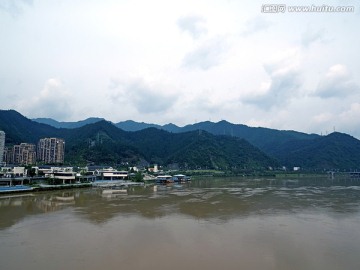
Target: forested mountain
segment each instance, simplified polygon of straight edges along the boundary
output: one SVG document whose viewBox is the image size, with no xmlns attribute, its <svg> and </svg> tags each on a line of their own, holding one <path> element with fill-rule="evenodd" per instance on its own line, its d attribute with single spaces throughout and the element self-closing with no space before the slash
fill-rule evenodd
<svg viewBox="0 0 360 270">
<path fill-rule="evenodd" d="M 174 164 L 183 168 L 233 169 L 266 168 L 270 166 L 278 166 L 277 162 L 246 141 L 228 136 L 216 136 L 204 131 L 197 131 L 181 133 L 172 133 L 156 128 L 149 128 L 134 132 L 123 131 L 107 121 L 101 121 L 73 129 L 59 129 L 32 121 L 14 111 L 3 111 L 0 115 L 0 128 L 6 132 L 7 143 L 36 142 L 43 137 L 55 136 L 64 138 L 66 142 L 65 161 L 72 164 L 85 164 L 89 163 L 100 164 L 135 164 L 139 159 L 144 159 L 151 163 L 162 165 Z"/>
<path fill-rule="evenodd" d="M 295 166 L 301 166 L 307 168 L 312 168 L 343 169 L 347 170 L 352 169 L 360 169 L 360 141 L 349 135 L 335 132 L 328 135 L 310 140 L 304 140 L 292 141 L 284 144 L 276 150 L 273 154 L 283 164 L 290 167 Z"/>
<path fill-rule="evenodd" d="M 15 111 L 0 111 L 0 130 L 6 131 L 6 144 L 12 144 L 26 142 L 36 143 L 41 137 L 57 136 L 66 139 L 66 162 L 75 164 L 79 163 L 116 164 L 127 162 L 134 164 L 137 160 L 144 159 L 151 163 L 156 163 L 161 165 L 176 164 L 182 167 L 221 168 L 220 169 L 277 166 L 284 165 L 288 167 L 298 166 L 304 169 L 318 170 L 335 169 L 360 169 L 360 141 L 346 134 L 338 133 L 322 136 L 291 131 L 282 131 L 264 128 L 251 128 L 244 125 L 236 125 L 223 121 L 216 123 L 204 122 L 180 128 L 171 124 L 165 126 L 148 128 L 130 132 L 118 128 L 113 124 L 104 120 L 72 129 L 57 128 L 30 120 Z M 131 129 L 136 130 L 136 122 L 128 121 L 128 124 L 135 125 Z M 169 128 L 172 132 L 165 131 L 165 127 Z"/>
<path fill-rule="evenodd" d="M 198 123 L 184 126 L 185 127 L 179 127 L 173 124 L 159 125 L 155 124 L 141 123 L 130 120 L 121 122 L 114 124 L 119 128 L 125 131 L 137 131 L 152 127 L 165 130 L 166 131 L 174 133 L 178 133 L 191 131 L 202 130 L 206 131 L 215 135 L 226 135 L 241 138 L 246 140 L 266 153 L 271 155 L 277 151 L 277 149 L 285 143 L 297 140 L 304 140 L 317 138 L 321 136 L 314 134 L 308 134 L 295 131 L 280 130 L 258 127 L 251 127 L 240 124 L 233 124 L 224 120 L 216 123 L 208 121 Z M 81 123 L 84 125 L 86 120 L 75 123 Z M 52 125 L 50 121 L 48 123 Z M 61 126 L 65 128 L 65 125 Z M 57 124 L 52 126 L 57 126 Z"/>
<path fill-rule="evenodd" d="M 258 127 L 250 127 L 245 125 L 237 124 L 233 124 L 223 120 L 219 122 L 215 123 L 207 121 L 185 126 L 186 127 L 181 128 L 181 132 L 195 130 L 204 130 L 213 134 L 218 135 L 225 135 L 237 137 L 244 139 L 269 154 L 272 154 L 279 147 L 283 144 L 289 142 L 299 140 L 304 140 L 318 138 L 320 135 L 302 133 L 294 131 L 280 130 Z"/>
<path fill-rule="evenodd" d="M 48 125 L 35 122 L 23 116 L 15 110 L 0 110 L 0 130 L 5 131 L 6 135 L 6 144 L 15 144 L 23 142 L 33 143 L 37 143 L 39 139 L 45 136 L 53 136 L 60 135 L 62 131 L 58 129 Z"/>
<path fill-rule="evenodd" d="M 216 136 L 204 131 L 193 131 L 182 133 L 171 133 L 153 128 L 138 131 L 131 135 L 134 145 L 138 146 L 144 155 L 145 159 L 149 160 L 153 163 L 179 164 L 181 167 L 196 168 L 235 169 L 257 168 L 271 166 L 279 166 L 277 162 L 246 141 L 241 139 L 227 136 Z"/>
</svg>

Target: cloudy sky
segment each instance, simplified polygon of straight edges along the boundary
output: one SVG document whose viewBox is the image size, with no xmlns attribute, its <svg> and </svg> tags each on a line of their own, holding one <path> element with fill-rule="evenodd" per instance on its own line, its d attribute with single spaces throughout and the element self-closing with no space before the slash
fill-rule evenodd
<svg viewBox="0 0 360 270">
<path fill-rule="evenodd" d="M 76 121 L 91 117 L 102 117 L 115 122 L 131 119 L 137 121 L 160 124 L 173 123 L 180 126 L 207 120 L 216 121 L 225 120 L 235 123 L 281 129 L 291 129 L 309 133 L 326 134 L 334 130 L 360 137 L 360 2 L 351 0 L 321 1 L 281 1 L 289 5 L 341 6 L 354 7 L 353 12 L 292 12 L 262 13 L 263 5 L 275 3 L 279 1 L 193 0 L 130 0 L 58 0 L 0 0 L 0 109 L 16 109 L 29 118 L 50 117 L 60 121 Z"/>
</svg>

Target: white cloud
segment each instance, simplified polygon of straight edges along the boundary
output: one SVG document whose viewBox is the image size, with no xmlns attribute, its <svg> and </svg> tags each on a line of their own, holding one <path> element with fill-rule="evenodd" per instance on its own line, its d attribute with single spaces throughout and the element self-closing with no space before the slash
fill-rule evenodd
<svg viewBox="0 0 360 270">
<path fill-rule="evenodd" d="M 0 3 L 0 11 L 2 10 L 10 14 L 14 17 L 18 16 L 19 15 L 23 12 L 24 7 L 33 5 L 33 0 L 2 0 Z"/>
<path fill-rule="evenodd" d="M 125 105 L 131 104 L 139 113 L 150 114 L 157 113 L 161 113 L 165 112 L 171 108 L 177 100 L 178 96 L 172 93 L 171 89 L 166 88 L 166 86 L 156 83 L 148 82 L 143 79 L 139 78 L 134 78 L 136 79 L 131 79 L 125 82 L 123 81 L 112 79 L 109 87 L 110 93 L 110 97 L 113 102 Z"/>
<path fill-rule="evenodd" d="M 258 16 L 249 20 L 245 23 L 245 29 L 241 34 L 246 37 L 247 36 L 254 34 L 258 32 L 264 31 L 268 29 L 271 25 L 272 23 L 263 17 Z"/>
<path fill-rule="evenodd" d="M 320 124 L 327 123 L 333 119 L 334 117 L 334 115 L 330 113 L 326 112 L 325 113 L 321 113 L 317 115 L 316 114 L 313 118 L 313 122 L 317 123 L 315 124 Z"/>
<path fill-rule="evenodd" d="M 225 56 L 225 54 L 228 48 L 226 38 L 222 37 L 217 37 L 212 39 L 204 41 L 203 43 L 190 53 L 186 54 L 183 60 L 183 66 L 190 68 L 198 68 L 203 70 L 207 70 L 213 67 L 220 65 Z"/>
<path fill-rule="evenodd" d="M 319 13 L 295 14 L 261 14 L 261 0 L 248 2 L 215 0 L 181 1 L 152 0 L 58 1 L 0 0 L 0 35 L 1 39 L 0 62 L 0 108 L 17 109 L 29 117 L 52 117 L 62 120 L 74 121 L 93 116 L 103 117 L 114 122 L 130 119 L 147 122 L 185 124 L 211 119 L 215 120 L 224 119 L 232 122 L 264 125 L 271 128 L 292 129 L 309 132 L 329 130 L 333 126 L 340 128 L 346 117 L 354 119 L 357 112 L 356 106 L 352 109 L 351 104 L 359 100 L 360 64 L 357 60 L 360 38 L 358 34 L 359 12 L 342 14 Z M 353 131 L 352 125 L 344 125 L 343 131 Z M 331 0 L 328 5 L 338 5 L 338 1 Z M 313 4 L 310 0 L 305 0 L 304 5 Z M 356 2 L 349 0 L 349 6 Z"/>
<path fill-rule="evenodd" d="M 320 81 L 316 90 L 315 91 L 314 95 L 324 98 L 345 97 L 350 95 L 360 90 L 359 86 L 355 82 L 352 77 L 346 66 L 338 64 L 329 68 L 328 72 L 326 74 Z"/>
<path fill-rule="evenodd" d="M 306 31 L 304 31 L 301 37 L 301 41 L 303 46 L 306 47 L 310 46 L 312 43 L 319 42 L 324 42 L 325 40 L 325 30 L 324 28 L 316 30 L 312 28 L 307 28 Z"/>
<path fill-rule="evenodd" d="M 242 99 L 246 103 L 254 104 L 260 108 L 266 110 L 281 105 L 286 105 L 289 99 L 296 97 L 301 84 L 299 66 L 299 50 L 295 48 L 282 52 L 264 65 L 264 68 L 269 77 L 269 82 L 262 82 L 258 90 L 255 91 L 248 96 Z"/>
<path fill-rule="evenodd" d="M 341 113 L 339 115 L 339 120 L 337 126 L 340 128 L 339 131 L 352 133 L 352 135 L 358 137 L 360 140 L 360 127 L 358 123 L 359 123 L 360 110 L 360 103 L 358 102 L 354 102 L 345 110 Z"/>
<path fill-rule="evenodd" d="M 27 116 L 34 118 L 37 117 L 48 117 L 53 118 L 59 120 L 66 120 L 72 115 L 73 111 L 71 105 L 71 95 L 65 88 L 61 80 L 57 78 L 49 78 L 46 82 L 42 90 L 39 95 L 32 98 L 28 100 L 22 100 L 18 105 L 18 109 L 25 112 Z"/>
<path fill-rule="evenodd" d="M 188 16 L 184 16 L 178 19 L 177 24 L 179 28 L 183 31 L 188 33 L 192 38 L 197 39 L 201 36 L 207 33 L 206 22 L 205 18 L 199 16 L 189 15 Z"/>
</svg>

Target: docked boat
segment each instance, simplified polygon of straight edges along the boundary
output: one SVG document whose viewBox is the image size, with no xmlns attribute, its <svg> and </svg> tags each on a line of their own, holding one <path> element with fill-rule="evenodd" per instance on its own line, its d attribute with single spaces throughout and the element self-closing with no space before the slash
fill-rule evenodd
<svg viewBox="0 0 360 270">
<path fill-rule="evenodd" d="M 178 174 L 173 176 L 169 175 L 163 175 L 157 176 L 156 181 L 156 183 L 161 184 L 172 183 L 176 182 L 179 183 L 183 183 L 191 180 L 192 179 L 188 176 L 182 174 Z"/>
<path fill-rule="evenodd" d="M 182 183 L 190 181 L 191 179 L 190 177 L 182 174 L 178 174 L 173 176 L 173 181 L 176 182 L 180 182 Z"/>
<path fill-rule="evenodd" d="M 157 175 L 156 182 L 156 183 L 161 184 L 173 183 L 174 181 L 172 176 L 170 175 L 159 175 L 158 177 Z"/>
</svg>

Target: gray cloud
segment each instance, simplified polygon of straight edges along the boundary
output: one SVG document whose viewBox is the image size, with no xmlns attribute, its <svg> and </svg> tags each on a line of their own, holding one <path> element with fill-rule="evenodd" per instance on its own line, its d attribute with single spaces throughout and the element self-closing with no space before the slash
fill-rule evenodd
<svg viewBox="0 0 360 270">
<path fill-rule="evenodd" d="M 180 18 L 179 18 L 177 22 L 178 27 L 183 31 L 186 32 L 195 39 L 199 38 L 202 35 L 207 33 L 207 29 L 205 25 L 207 21 L 203 18 L 198 16 L 185 16 Z"/>
<path fill-rule="evenodd" d="M 150 84 L 139 78 L 138 78 L 125 83 L 112 79 L 109 88 L 112 92 L 111 97 L 114 100 L 123 104 L 126 103 L 133 105 L 137 110 L 138 112 L 147 114 L 150 113 L 155 113 L 164 112 L 171 108 L 177 100 L 177 96 L 171 93 L 165 92 L 165 94 L 163 90 L 163 86 L 154 86 Z"/>
<path fill-rule="evenodd" d="M 15 17 L 21 14 L 25 5 L 32 6 L 33 4 L 33 0 L 2 0 L 0 3 L 0 10 L 2 10 L 10 14 L 14 17 Z"/>
<path fill-rule="evenodd" d="M 203 43 L 197 48 L 193 51 L 184 56 L 183 62 L 183 66 L 191 68 L 198 68 L 203 70 L 207 70 L 211 68 L 220 64 L 223 57 L 228 47 L 225 39 L 218 37 L 207 41 Z"/>
<path fill-rule="evenodd" d="M 314 95 L 323 98 L 341 97 L 345 97 L 350 95 L 360 90 L 360 87 L 355 82 L 346 67 L 342 65 L 335 65 L 330 68 L 328 72 L 325 76 L 319 83 L 317 88 L 315 91 Z"/>
</svg>

